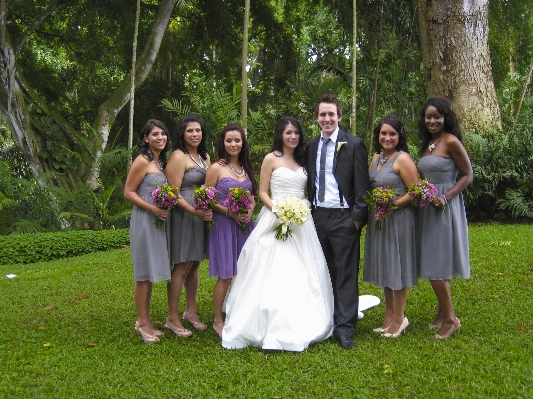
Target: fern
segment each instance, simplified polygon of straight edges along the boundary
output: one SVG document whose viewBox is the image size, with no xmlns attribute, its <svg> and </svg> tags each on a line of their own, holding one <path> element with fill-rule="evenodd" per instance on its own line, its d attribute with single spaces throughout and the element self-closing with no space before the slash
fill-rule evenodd
<svg viewBox="0 0 533 399">
<path fill-rule="evenodd" d="M 46 230 L 35 220 L 23 219 L 19 219 L 11 225 L 12 230 L 9 235 L 31 234 L 44 232 Z"/>
<path fill-rule="evenodd" d="M 175 114 L 175 120 L 179 120 L 183 117 L 191 113 L 191 107 L 188 105 L 182 103 L 181 101 L 173 99 L 163 99 L 161 102 L 161 106 L 167 111 L 171 113 Z"/>
<path fill-rule="evenodd" d="M 11 199 L 6 197 L 1 191 L 0 194 L 0 211 L 4 209 L 4 208 L 8 208 L 14 205 L 15 205 L 15 201 Z"/>
<path fill-rule="evenodd" d="M 513 218 L 520 217 L 533 217 L 533 200 L 526 200 L 522 192 L 519 190 L 508 189 L 505 194 L 505 198 L 497 200 L 497 205 L 499 205 L 502 210 L 509 210 Z"/>
</svg>

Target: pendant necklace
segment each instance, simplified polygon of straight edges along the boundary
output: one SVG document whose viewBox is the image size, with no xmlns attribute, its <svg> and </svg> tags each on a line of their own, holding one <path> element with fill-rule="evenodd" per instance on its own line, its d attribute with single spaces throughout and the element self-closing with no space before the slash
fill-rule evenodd
<svg viewBox="0 0 533 399">
<path fill-rule="evenodd" d="M 429 145 L 428 148 L 428 149 L 430 153 L 434 150 L 438 142 L 444 134 L 445 133 L 441 134 L 435 142 L 435 143 Z"/>
<path fill-rule="evenodd" d="M 199 156 L 200 163 L 196 161 L 190 153 L 189 154 L 189 155 L 191 159 L 194 163 L 204 171 L 207 171 L 208 167 L 205 164 L 201 156 Z"/>
<path fill-rule="evenodd" d="M 240 178 L 244 177 L 246 173 L 245 174 L 244 168 L 241 164 L 241 170 L 239 172 L 232 166 L 230 162 L 228 162 L 229 165 L 234 174 L 239 178 Z"/>
<path fill-rule="evenodd" d="M 386 164 L 389 158 L 389 156 L 383 157 L 383 151 L 382 153 L 381 151 L 380 156 L 379 162 L 382 166 Z"/>
</svg>

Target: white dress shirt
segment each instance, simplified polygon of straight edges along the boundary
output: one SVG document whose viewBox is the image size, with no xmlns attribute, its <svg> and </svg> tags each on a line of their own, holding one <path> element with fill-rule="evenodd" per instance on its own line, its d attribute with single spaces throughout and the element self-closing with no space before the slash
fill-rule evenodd
<svg viewBox="0 0 533 399">
<path fill-rule="evenodd" d="M 333 163 L 339 128 L 338 128 L 330 135 L 331 142 L 328 143 L 327 148 L 325 167 L 325 194 L 323 203 L 318 201 L 320 165 L 320 156 L 323 143 L 322 139 L 319 140 L 316 161 L 316 169 L 315 180 L 316 194 L 313 202 L 316 206 L 328 208 L 342 208 L 340 201 L 338 184 L 333 174 Z M 345 198 L 343 196 L 344 206 L 346 209 L 348 205 Z M 321 131 L 321 138 L 324 137 Z"/>
</svg>

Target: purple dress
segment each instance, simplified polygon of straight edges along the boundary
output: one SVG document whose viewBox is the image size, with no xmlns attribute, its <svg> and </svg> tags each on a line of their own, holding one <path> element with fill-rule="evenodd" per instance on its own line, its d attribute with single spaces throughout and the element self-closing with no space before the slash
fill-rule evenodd
<svg viewBox="0 0 533 399">
<path fill-rule="evenodd" d="M 209 231 L 209 276 L 224 279 L 233 278 L 237 273 L 237 261 L 243 246 L 254 227 L 254 221 L 250 220 L 247 232 L 243 232 L 241 228 L 235 220 L 220 213 L 214 213 L 213 218 L 215 224 Z M 218 192 L 217 197 L 217 202 L 223 205 L 229 193 L 229 188 L 236 187 L 242 187 L 252 192 L 252 183 L 248 178 L 242 182 L 230 177 L 226 177 L 219 180 L 216 186 Z"/>
</svg>

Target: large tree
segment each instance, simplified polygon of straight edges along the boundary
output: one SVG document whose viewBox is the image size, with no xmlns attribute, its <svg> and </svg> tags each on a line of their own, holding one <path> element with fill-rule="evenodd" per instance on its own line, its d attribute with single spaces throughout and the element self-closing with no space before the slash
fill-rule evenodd
<svg viewBox="0 0 533 399">
<path fill-rule="evenodd" d="M 120 72 L 120 65 L 115 69 L 114 87 L 100 88 L 107 93 L 96 107 L 89 105 L 81 112 L 89 118 L 63 114 L 69 112 L 69 107 L 61 104 L 59 91 L 67 92 L 66 87 L 54 87 L 57 93 L 51 93 L 45 83 L 49 73 L 38 74 L 35 60 L 54 52 L 49 49 L 39 47 L 35 43 L 52 38 L 62 41 L 58 54 L 70 50 L 75 54 L 87 58 L 87 63 L 94 62 L 94 58 L 101 56 L 100 64 L 107 62 L 109 55 L 115 50 L 109 36 L 123 21 L 110 22 L 105 14 L 124 16 L 124 2 L 111 0 L 105 3 L 83 0 L 49 0 L 44 7 L 21 1 L 0 0 L 0 114 L 5 121 L 36 176 L 46 172 L 54 173 L 56 182 L 63 187 L 75 187 L 93 179 L 97 172 L 94 166 L 98 154 L 105 149 L 109 139 L 110 130 L 117 114 L 130 99 L 130 79 L 126 69 Z M 161 0 L 160 5 L 155 9 L 151 25 L 145 29 L 144 48 L 137 61 L 135 75 L 135 87 L 141 85 L 148 75 L 153 65 L 177 0 Z M 87 86 L 73 89 L 76 94 L 68 97 L 69 101 L 84 101 L 84 97 L 90 97 L 93 87 Z M 91 29 L 83 24 L 90 14 L 94 18 L 93 37 L 82 37 Z M 83 61 L 64 58 L 63 63 L 78 64 L 80 69 L 69 73 L 82 74 Z M 96 43 L 109 47 L 90 49 Z M 69 40 L 79 40 L 77 49 Z M 59 56 L 47 56 L 56 61 L 60 63 Z M 150 4 L 145 4 L 145 10 L 155 8 Z M 93 93 L 95 99 L 102 94 Z M 133 29 L 128 32 L 131 40 Z M 85 91 L 78 95 L 76 90 Z M 65 73 L 64 80 L 68 80 Z"/>
<path fill-rule="evenodd" d="M 461 122 L 468 132 L 478 128 L 482 132 L 494 126 L 501 127 L 501 117 L 492 75 L 491 61 L 488 40 L 488 0 L 418 0 L 419 26 L 427 91 L 428 96 L 440 95 L 449 98 Z"/>
</svg>

